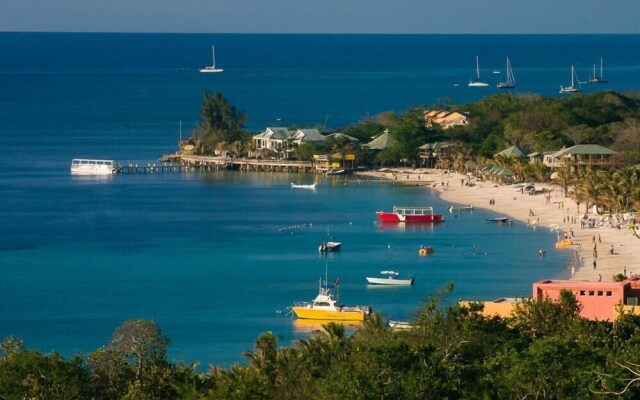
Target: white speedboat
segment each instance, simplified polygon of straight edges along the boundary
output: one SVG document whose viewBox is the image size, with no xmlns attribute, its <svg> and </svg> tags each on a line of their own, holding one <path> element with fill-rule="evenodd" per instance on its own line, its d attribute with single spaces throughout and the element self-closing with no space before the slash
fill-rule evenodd
<svg viewBox="0 0 640 400">
<path fill-rule="evenodd" d="M 410 323 L 405 321 L 388 320 L 390 321 L 386 322 L 390 329 L 395 331 L 412 329 L 415 326 Z"/>
<path fill-rule="evenodd" d="M 316 182 L 312 184 L 297 184 L 293 182 L 291 182 L 291 186 L 292 188 L 307 189 L 315 189 L 317 185 L 317 182 Z"/>
<path fill-rule="evenodd" d="M 342 242 L 328 241 L 324 241 L 319 245 L 318 250 L 320 252 L 332 252 L 340 250 Z"/>
<path fill-rule="evenodd" d="M 414 284 L 414 278 L 398 279 L 399 273 L 395 271 L 389 270 L 380 271 L 381 277 L 366 277 L 367 282 L 370 284 L 377 285 L 410 286 Z"/>
</svg>

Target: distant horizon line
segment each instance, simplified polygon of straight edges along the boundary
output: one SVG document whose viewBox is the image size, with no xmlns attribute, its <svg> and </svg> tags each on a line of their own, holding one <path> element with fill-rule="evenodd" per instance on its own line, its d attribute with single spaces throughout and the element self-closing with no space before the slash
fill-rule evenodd
<svg viewBox="0 0 640 400">
<path fill-rule="evenodd" d="M 398 32 L 382 33 L 346 32 L 336 32 L 332 33 L 324 32 L 227 32 L 169 32 L 135 31 L 120 32 L 108 31 L 64 31 L 28 30 L 20 31 L 0 30 L 0 34 L 5 34 L 9 33 L 18 34 L 96 34 L 133 35 L 137 34 L 150 35 L 254 35 L 297 35 L 354 36 L 358 35 L 365 36 L 384 36 L 388 35 L 419 36 L 639 36 L 640 32 L 636 33 L 402 33 Z"/>
</svg>

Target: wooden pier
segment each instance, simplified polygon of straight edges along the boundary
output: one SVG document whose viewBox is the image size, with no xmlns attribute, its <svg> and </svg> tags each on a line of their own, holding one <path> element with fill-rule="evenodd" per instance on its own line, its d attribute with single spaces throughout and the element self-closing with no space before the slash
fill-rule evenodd
<svg viewBox="0 0 640 400">
<path fill-rule="evenodd" d="M 237 169 L 247 171 L 270 171 L 293 172 L 298 172 L 309 173 L 314 172 L 314 164 L 310 161 L 274 160 L 251 159 L 243 158 L 218 157 L 206 156 L 182 155 L 181 158 L 182 165 L 184 165 L 198 168 L 203 167 L 212 167 L 216 169 Z"/>
<path fill-rule="evenodd" d="M 190 171 L 188 167 L 180 164 L 166 163 L 157 165 L 153 164 L 142 165 L 130 163 L 126 165 L 118 165 L 116 173 L 123 174 L 140 174 L 163 173 L 168 173 L 183 172 Z"/>
<path fill-rule="evenodd" d="M 179 173 L 186 172 L 211 171 L 232 169 L 243 171 L 280 172 L 305 173 L 323 175 L 322 171 L 316 170 L 313 163 L 309 161 L 271 160 L 185 155 L 181 155 L 179 160 L 163 158 L 164 162 L 158 165 L 154 164 L 141 165 L 130 163 L 126 165 L 119 165 L 116 173 L 127 174 Z M 322 185 L 341 186 L 364 186 L 368 187 L 381 186 L 416 186 L 431 187 L 435 182 L 431 180 L 400 180 L 382 179 L 356 173 L 348 175 L 338 175 L 324 176 Z"/>
</svg>

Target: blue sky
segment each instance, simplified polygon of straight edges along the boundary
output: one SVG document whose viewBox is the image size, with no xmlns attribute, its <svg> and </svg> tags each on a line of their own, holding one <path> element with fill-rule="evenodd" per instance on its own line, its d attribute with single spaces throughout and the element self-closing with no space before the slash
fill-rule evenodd
<svg viewBox="0 0 640 400">
<path fill-rule="evenodd" d="M 0 0 L 0 31 L 111 32 L 183 32 L 206 33 L 621 33 L 640 33 L 640 0 L 383 0 L 96 0 Z"/>
</svg>

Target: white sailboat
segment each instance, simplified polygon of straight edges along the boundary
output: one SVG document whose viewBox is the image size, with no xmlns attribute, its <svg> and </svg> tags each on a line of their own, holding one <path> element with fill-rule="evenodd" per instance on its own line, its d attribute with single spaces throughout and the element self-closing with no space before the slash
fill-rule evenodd
<svg viewBox="0 0 640 400">
<path fill-rule="evenodd" d="M 506 61 L 506 79 L 504 82 L 500 82 L 497 84 L 497 88 L 504 89 L 515 88 L 515 78 L 514 78 L 509 58 L 507 56 Z"/>
<path fill-rule="evenodd" d="M 594 63 L 593 68 L 593 73 L 591 77 L 589 78 L 588 82 L 591 83 L 604 83 L 609 82 L 603 76 L 603 59 L 601 56 L 600 61 L 600 76 L 596 76 L 596 66 Z"/>
<path fill-rule="evenodd" d="M 212 47 L 212 62 L 213 60 L 212 66 L 208 66 L 201 69 L 199 71 L 203 73 L 216 73 L 221 72 L 224 70 L 220 68 L 216 68 L 215 57 L 215 50 L 213 45 Z"/>
<path fill-rule="evenodd" d="M 473 79 L 468 82 L 468 86 L 471 87 L 485 87 L 490 86 L 486 83 L 480 81 L 479 64 L 479 58 L 480 57 L 476 56 L 476 78 L 475 80 Z"/>
<path fill-rule="evenodd" d="M 581 92 L 580 82 L 579 81 L 575 72 L 574 66 L 572 64 L 571 69 L 571 86 L 560 86 L 560 90 L 559 93 L 570 93 L 568 94 Z M 577 82 L 577 87 L 576 85 Z"/>
</svg>

